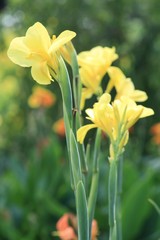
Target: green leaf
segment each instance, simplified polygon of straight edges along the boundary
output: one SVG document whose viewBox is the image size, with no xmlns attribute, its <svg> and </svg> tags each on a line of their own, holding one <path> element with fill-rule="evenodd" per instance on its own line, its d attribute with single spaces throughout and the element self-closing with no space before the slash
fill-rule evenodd
<svg viewBox="0 0 160 240">
<path fill-rule="evenodd" d="M 79 68 L 77 58 L 77 54 L 75 49 L 72 43 L 71 48 L 72 48 L 71 53 L 71 64 L 73 76 L 73 88 L 74 96 L 75 106 L 79 111 L 80 107 L 81 93 L 82 88 L 82 84 L 80 78 L 79 72 Z"/>
<path fill-rule="evenodd" d="M 71 164 L 71 157 L 72 159 L 71 154 L 70 139 L 70 134 L 71 128 L 67 112 L 66 106 L 64 102 L 63 103 L 63 111 L 65 126 L 66 137 L 67 147 L 69 158 L 69 165 L 70 173 L 71 185 L 72 189 L 75 189 L 75 187 L 73 175 L 73 170 Z"/>
<path fill-rule="evenodd" d="M 87 203 L 85 191 L 84 186 L 82 181 L 79 181 L 77 185 L 76 192 L 76 205 L 77 209 L 78 225 L 78 240 L 89 240 L 89 223 L 87 207 Z"/>
<path fill-rule="evenodd" d="M 153 206 L 159 215 L 160 215 L 160 208 L 157 204 L 156 202 L 151 199 L 148 199 L 148 200 Z"/>
<path fill-rule="evenodd" d="M 73 108 L 72 93 L 70 81 L 70 78 L 65 64 L 62 58 L 61 57 L 59 61 L 60 65 L 60 71 L 59 78 L 58 82 L 60 86 L 63 99 L 63 103 L 65 106 L 65 107 L 67 114 L 70 125 L 72 126 L 72 110 Z"/>
<path fill-rule="evenodd" d="M 136 239 L 136 237 L 142 226 L 148 214 L 151 207 L 148 202 L 148 197 L 151 187 L 152 174 L 147 174 L 143 177 L 138 179 L 130 188 L 128 192 L 125 196 L 123 200 L 122 214 L 122 218 L 123 224 L 122 222 L 123 232 L 123 238 L 124 240 L 128 240 L 128 239 L 132 240 Z"/>
</svg>

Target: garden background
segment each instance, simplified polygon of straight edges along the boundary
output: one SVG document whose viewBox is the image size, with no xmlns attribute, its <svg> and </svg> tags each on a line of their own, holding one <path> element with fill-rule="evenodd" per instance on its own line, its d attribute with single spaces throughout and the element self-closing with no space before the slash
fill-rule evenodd
<svg viewBox="0 0 160 240">
<path fill-rule="evenodd" d="M 125 75 L 131 77 L 137 89 L 145 90 L 149 97 L 144 106 L 153 108 L 155 115 L 138 122 L 130 132 L 130 141 L 126 148 L 125 155 L 123 183 L 123 240 L 160 240 L 160 216 L 154 205 L 148 200 L 150 199 L 160 206 L 160 125 L 154 125 L 160 122 L 160 13 L 160 0 L 154 0 L 60 0 L 0 0 L 0 7 L 0 240 L 49 240 L 58 238 L 51 235 L 56 229 L 56 223 L 61 216 L 67 212 L 75 213 L 74 195 L 70 186 L 69 172 L 66 145 L 62 120 L 55 124 L 62 116 L 62 107 L 60 91 L 56 82 L 43 88 L 50 90 L 55 96 L 51 105 L 43 104 L 36 108 L 28 101 L 37 84 L 32 78 L 29 70 L 15 65 L 9 60 L 6 53 L 10 42 L 14 37 L 24 35 L 28 27 L 39 21 L 47 28 L 50 34 L 57 34 L 66 29 L 75 31 L 77 35 L 73 42 L 78 53 L 85 50 L 89 50 L 98 45 L 116 47 L 119 58 L 114 65 L 118 66 L 124 71 Z M 95 217 L 99 226 L 99 240 L 107 240 L 108 220 L 107 195 L 108 173 L 107 151 L 104 138 L 102 149 L 102 159 L 100 165 L 100 180 Z M 94 134 L 89 136 L 93 138 Z"/>
</svg>

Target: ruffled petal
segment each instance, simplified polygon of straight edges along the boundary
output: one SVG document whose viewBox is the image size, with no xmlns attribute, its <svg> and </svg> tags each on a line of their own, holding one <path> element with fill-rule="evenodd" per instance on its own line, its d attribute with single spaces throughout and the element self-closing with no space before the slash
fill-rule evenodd
<svg viewBox="0 0 160 240">
<path fill-rule="evenodd" d="M 45 27 L 39 22 L 37 22 L 27 30 L 25 39 L 24 41 L 26 45 L 31 51 L 36 52 L 45 52 L 47 53 L 49 48 L 51 45 L 51 39 Z"/>
<path fill-rule="evenodd" d="M 54 39 L 51 46 L 49 52 L 54 52 L 56 51 L 62 46 L 68 42 L 76 36 L 76 33 L 72 31 L 67 30 L 63 31 L 55 40 Z"/>
<path fill-rule="evenodd" d="M 47 63 L 48 62 L 45 61 L 41 62 L 35 62 L 32 67 L 31 72 L 32 76 L 34 80 L 41 84 L 48 85 L 46 84 L 50 84 L 52 79 L 48 68 Z"/>
<path fill-rule="evenodd" d="M 143 107 L 143 111 L 140 117 L 141 118 L 147 117 L 153 115 L 154 113 L 153 109 L 145 107 Z"/>
<path fill-rule="evenodd" d="M 90 129 L 95 128 L 98 126 L 95 124 L 89 124 L 87 125 L 86 125 L 78 129 L 77 134 L 77 141 L 81 143 L 82 144 L 87 133 Z"/>
<path fill-rule="evenodd" d="M 17 37 L 12 40 L 7 53 L 9 58 L 16 64 L 17 64 L 23 67 L 30 67 L 32 65 L 31 61 L 29 57 L 30 57 L 30 53 L 31 53 L 29 49 L 27 47 L 24 42 L 25 37 Z"/>
<path fill-rule="evenodd" d="M 147 96 L 146 92 L 138 90 L 134 90 L 134 91 L 131 95 L 130 97 L 135 101 L 138 102 L 142 102 L 146 100 L 147 100 L 148 96 Z"/>
</svg>

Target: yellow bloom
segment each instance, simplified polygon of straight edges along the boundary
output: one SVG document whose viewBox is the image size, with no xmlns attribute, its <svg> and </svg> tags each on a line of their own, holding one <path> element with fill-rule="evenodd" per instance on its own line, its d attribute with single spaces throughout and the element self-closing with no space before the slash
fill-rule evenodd
<svg viewBox="0 0 160 240">
<path fill-rule="evenodd" d="M 80 67 L 85 66 L 87 65 L 91 67 L 93 66 L 102 72 L 102 67 L 103 69 L 103 75 L 105 74 L 108 68 L 112 63 L 112 62 L 118 58 L 118 56 L 115 52 L 115 48 L 113 47 L 111 47 L 113 48 L 105 47 L 98 46 L 93 48 L 89 51 L 84 51 L 78 54 L 78 62 Z"/>
<path fill-rule="evenodd" d="M 153 110 L 149 108 L 146 108 L 141 105 L 137 105 L 133 100 L 128 97 L 123 96 L 119 99 L 115 100 L 111 105 L 111 98 L 110 94 L 106 93 L 100 97 L 99 102 L 95 103 L 92 109 L 87 109 L 86 112 L 88 116 L 87 119 L 94 123 L 81 127 L 77 132 L 77 140 L 81 143 L 83 142 L 86 135 L 89 130 L 93 128 L 99 128 L 103 130 L 109 137 L 111 142 L 110 151 L 111 158 L 113 158 L 115 153 L 114 150 L 115 143 L 118 144 L 118 152 L 120 153 L 126 144 L 128 140 L 128 129 L 134 125 L 138 120 L 140 118 L 146 117 L 154 114 Z"/>
<path fill-rule="evenodd" d="M 94 71 L 95 70 L 89 67 L 85 66 L 81 68 L 80 67 L 79 74 L 80 72 L 80 77 L 82 84 L 86 87 L 82 88 L 81 99 L 81 109 L 83 109 L 85 104 L 85 100 L 91 98 L 93 94 L 100 95 L 102 94 L 102 90 L 100 86 L 99 86 L 102 79 L 102 78 L 98 73 L 97 75 L 96 70 Z"/>
<path fill-rule="evenodd" d="M 102 93 L 101 87 L 99 86 L 102 80 L 108 69 L 114 60 L 115 61 L 118 57 L 118 56 L 115 52 L 115 47 L 111 48 L 98 46 L 89 51 L 85 51 L 80 53 L 78 56 L 78 63 L 80 67 L 80 76 L 82 83 L 84 86 L 83 90 L 82 88 L 82 93 L 81 108 L 83 108 L 86 99 L 90 98 L 93 94 L 94 94 L 98 95 Z"/>
<path fill-rule="evenodd" d="M 113 87 L 115 87 L 117 93 L 116 98 L 117 99 L 118 99 L 122 96 L 127 96 L 134 100 L 134 101 L 138 102 L 142 102 L 146 100 L 147 99 L 147 95 L 144 91 L 136 90 L 135 89 L 134 85 L 131 79 L 126 77 L 121 70 L 117 67 L 115 67 L 111 66 L 110 68 L 109 66 L 108 72 L 110 79 L 107 87 L 106 92 L 110 93 Z"/>
<path fill-rule="evenodd" d="M 57 52 L 60 48 L 62 46 L 71 40 L 76 34 L 73 32 L 67 30 L 63 32 L 56 38 L 55 36 L 51 39 L 45 27 L 41 23 L 37 22 L 27 30 L 26 35 L 22 37 L 18 37 L 13 39 L 8 50 L 8 56 L 14 63 L 19 65 L 23 67 L 31 67 L 31 73 L 34 80 L 41 84 L 50 84 L 52 77 L 56 79 L 57 76 L 58 66 Z"/>
</svg>

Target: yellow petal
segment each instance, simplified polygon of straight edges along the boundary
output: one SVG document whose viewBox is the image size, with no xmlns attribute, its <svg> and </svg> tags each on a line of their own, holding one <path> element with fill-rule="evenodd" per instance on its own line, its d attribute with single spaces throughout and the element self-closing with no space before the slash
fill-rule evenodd
<svg viewBox="0 0 160 240">
<path fill-rule="evenodd" d="M 143 111 L 140 117 L 141 118 L 147 117 L 153 115 L 154 113 L 153 109 L 145 107 L 143 107 Z"/>
<path fill-rule="evenodd" d="M 16 64 L 17 64 L 23 67 L 30 67 L 32 64 L 30 58 L 29 60 L 30 51 L 26 46 L 24 42 L 24 38 L 26 37 L 18 37 L 12 40 L 7 53 L 9 58 Z"/>
<path fill-rule="evenodd" d="M 76 33 L 72 31 L 66 30 L 64 31 L 54 40 L 53 41 L 51 46 L 49 50 L 49 52 L 53 52 L 57 51 L 60 47 L 68 42 L 76 36 Z"/>
<path fill-rule="evenodd" d="M 87 125 L 86 125 L 78 129 L 77 134 L 77 141 L 81 143 L 82 144 L 87 133 L 90 129 L 98 127 L 94 124 L 89 124 Z"/>
<path fill-rule="evenodd" d="M 111 95 L 107 93 L 105 93 L 100 97 L 99 102 L 99 104 L 106 104 L 107 105 L 111 100 Z"/>
<path fill-rule="evenodd" d="M 81 102 L 80 105 L 81 109 L 83 109 L 85 104 L 86 99 L 88 99 L 92 97 L 93 93 L 91 89 L 87 88 L 82 88 L 81 98 Z"/>
<path fill-rule="evenodd" d="M 135 101 L 138 102 L 142 102 L 146 100 L 147 100 L 148 96 L 147 96 L 146 92 L 138 90 L 134 90 L 134 91 L 131 95 L 130 97 Z"/>
<path fill-rule="evenodd" d="M 123 84 L 126 79 L 126 77 L 123 73 L 120 68 L 111 66 L 111 67 L 108 68 L 108 74 L 110 78 L 109 85 L 107 88 L 107 91 L 111 91 L 113 87 L 113 84 L 118 92 L 119 90 Z"/>
<path fill-rule="evenodd" d="M 51 83 L 52 78 L 51 78 L 47 64 L 47 62 L 45 61 L 41 62 L 35 62 L 32 67 L 31 72 L 33 79 L 39 83 L 42 84 L 46 85 Z"/>
<path fill-rule="evenodd" d="M 112 48 L 97 46 L 88 51 L 84 51 L 78 54 L 78 61 L 80 66 L 86 65 L 95 65 L 95 67 L 99 65 L 103 65 L 105 69 L 104 72 L 106 72 L 106 71 L 113 61 L 117 59 L 118 57 L 119 56 L 115 53 L 115 49 L 114 47 Z"/>
<path fill-rule="evenodd" d="M 94 121 L 94 110 L 90 108 L 87 108 L 89 109 L 85 109 L 87 110 L 85 111 L 89 117 L 87 117 L 87 119 L 91 119 L 89 120 Z"/>
<path fill-rule="evenodd" d="M 37 22 L 27 30 L 25 39 L 24 40 L 25 43 L 28 48 L 33 52 L 43 52 L 47 53 L 48 50 L 51 45 L 51 39 L 46 29 L 41 23 Z"/>
</svg>

